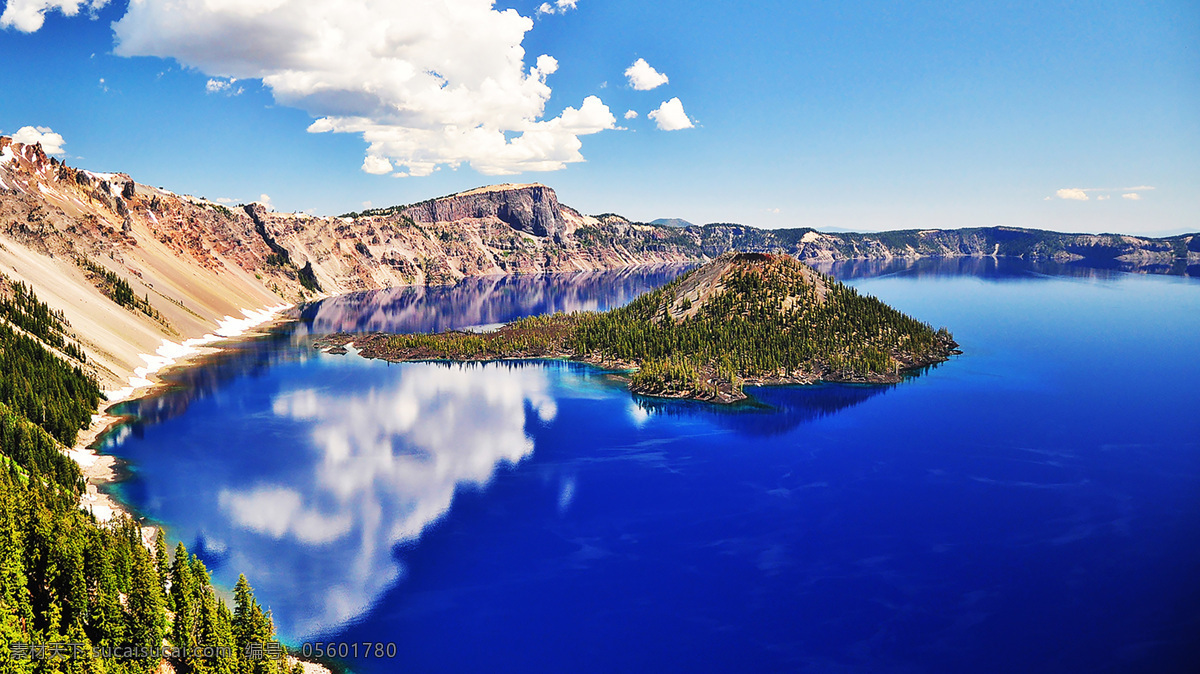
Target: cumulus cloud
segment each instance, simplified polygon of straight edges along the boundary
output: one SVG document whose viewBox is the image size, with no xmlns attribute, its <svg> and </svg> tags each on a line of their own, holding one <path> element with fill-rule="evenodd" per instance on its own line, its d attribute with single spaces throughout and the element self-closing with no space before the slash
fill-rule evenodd
<svg viewBox="0 0 1200 674">
<path fill-rule="evenodd" d="M 528 67 L 522 41 L 534 22 L 513 9 L 495 10 L 489 0 L 349 0 L 337 3 L 314 0 L 132 0 L 125 16 L 114 25 L 116 55 L 169 57 L 216 78 L 260 79 L 280 104 L 303 109 L 317 119 L 307 128 L 310 132 L 359 133 L 369 145 L 366 155 L 390 160 L 398 175 L 427 175 L 439 166 L 468 165 L 487 175 L 563 169 L 568 163 L 583 161 L 579 137 L 615 127 L 615 118 L 599 98 L 589 97 L 579 108 L 569 107 L 556 117 L 545 120 L 545 107 L 552 91 L 545 80 L 559 68 L 556 59 L 542 54 Z M 552 7 L 561 13 L 576 4 L 559 0 Z"/>
<path fill-rule="evenodd" d="M 1102 195 L 1098 195 L 1097 199 L 1098 201 L 1109 200 L 1112 196 L 1108 194 L 1100 194 Z"/>
<path fill-rule="evenodd" d="M 1084 201 L 1090 200 L 1086 190 L 1075 188 L 1065 188 L 1057 190 L 1056 194 L 1060 199 Z"/>
<path fill-rule="evenodd" d="M 1131 193 L 1125 193 L 1121 195 L 1123 199 L 1132 200 L 1136 201 L 1137 200 L 1141 200 L 1142 196 L 1138 193 L 1135 192 Z"/>
<path fill-rule="evenodd" d="M 651 90 L 669 82 L 667 75 L 659 72 L 647 63 L 644 58 L 639 58 L 624 73 L 628 79 L 630 86 L 637 90 Z"/>
<path fill-rule="evenodd" d="M 56 10 L 67 16 L 75 16 L 82 9 L 94 11 L 108 4 L 108 0 L 8 0 L 3 13 L 0 16 L 0 28 L 11 28 L 28 33 L 35 32 L 43 26 L 46 12 Z"/>
<path fill-rule="evenodd" d="M 266 194 L 264 193 L 260 195 L 259 199 L 256 203 L 260 204 L 269 210 L 275 210 L 271 202 L 271 198 Z"/>
<path fill-rule="evenodd" d="M 629 120 L 636 119 L 640 115 L 636 111 L 631 109 L 626 111 L 624 115 L 624 119 Z"/>
<path fill-rule="evenodd" d="M 40 143 L 44 152 L 51 155 L 61 155 L 65 153 L 64 147 L 65 141 L 61 135 L 52 131 L 50 127 L 40 127 L 26 126 L 20 128 L 12 137 L 15 142 L 32 145 Z"/>
<path fill-rule="evenodd" d="M 369 155 L 365 157 L 362 168 L 364 172 L 375 175 L 380 175 L 389 173 L 393 170 L 393 166 L 387 158 L 375 155 Z"/>
<path fill-rule="evenodd" d="M 540 15 L 563 14 L 570 10 L 576 9 L 577 0 L 557 0 L 552 4 L 547 2 L 540 5 L 536 12 Z"/>
<path fill-rule="evenodd" d="M 686 114 L 679 98 L 676 97 L 662 103 L 659 108 L 648 113 L 648 117 L 654 121 L 660 130 L 670 131 L 691 128 L 695 125 Z"/>
</svg>

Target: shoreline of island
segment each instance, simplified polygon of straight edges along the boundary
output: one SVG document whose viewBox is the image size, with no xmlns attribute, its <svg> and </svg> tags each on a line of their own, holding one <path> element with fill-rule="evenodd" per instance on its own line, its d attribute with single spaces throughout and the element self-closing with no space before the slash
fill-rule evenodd
<svg viewBox="0 0 1200 674">
<path fill-rule="evenodd" d="M 900 383 L 917 371 L 948 361 L 952 356 L 961 354 L 957 342 L 949 341 L 941 353 L 914 360 L 894 372 L 863 375 L 851 372 L 795 372 L 774 377 L 754 376 L 739 378 L 736 387 L 732 381 L 711 377 L 707 380 L 714 388 L 675 391 L 637 385 L 631 376 L 640 369 L 637 363 L 591 355 L 584 356 L 563 349 L 539 352 L 516 350 L 479 356 L 452 357 L 420 348 L 388 348 L 390 338 L 405 336 L 391 333 L 335 333 L 316 338 L 312 344 L 314 349 L 332 355 L 345 355 L 352 349 L 360 357 L 394 363 L 482 363 L 520 361 L 558 361 L 592 366 L 623 382 L 631 394 L 667 400 L 686 400 L 726 405 L 734 404 L 751 399 L 741 388 L 747 386 L 802 386 L 824 384 L 891 385 Z M 464 337 L 479 334 L 452 329 L 439 335 Z"/>
</svg>

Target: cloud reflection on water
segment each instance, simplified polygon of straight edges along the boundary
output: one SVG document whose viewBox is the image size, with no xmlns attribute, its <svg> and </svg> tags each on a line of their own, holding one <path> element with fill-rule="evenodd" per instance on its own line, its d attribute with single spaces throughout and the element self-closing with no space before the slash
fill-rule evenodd
<svg viewBox="0 0 1200 674">
<path fill-rule="evenodd" d="M 306 622 L 287 631 L 298 634 L 349 619 L 365 610 L 402 572 L 391 551 L 397 543 L 413 539 L 448 510 L 459 485 L 487 485 L 500 463 L 514 464 L 533 453 L 533 443 L 525 431 L 527 415 L 544 423 L 554 420 L 556 407 L 545 368 L 491 364 L 479 366 L 411 364 L 393 381 L 351 396 L 331 389 L 301 388 L 280 393 L 272 402 L 275 416 L 310 426 L 311 445 L 296 450 L 293 461 L 306 463 L 308 484 L 296 484 L 294 473 L 287 484 L 266 482 L 243 488 L 222 488 L 216 498 L 233 527 L 308 550 L 277 555 L 270 546 L 240 545 L 234 564 L 249 569 L 272 569 L 262 584 L 279 584 L 306 573 L 286 566 L 320 566 L 329 595 L 291 598 L 290 616 L 306 616 Z M 284 588 L 265 588 L 267 595 L 282 596 Z"/>
</svg>

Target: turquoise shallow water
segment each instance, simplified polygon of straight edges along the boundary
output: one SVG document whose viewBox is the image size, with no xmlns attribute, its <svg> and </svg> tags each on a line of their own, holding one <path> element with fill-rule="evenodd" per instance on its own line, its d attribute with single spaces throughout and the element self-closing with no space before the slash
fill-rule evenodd
<svg viewBox="0 0 1200 674">
<path fill-rule="evenodd" d="M 397 365 L 311 352 L 308 334 L 335 329 L 431 330 L 499 322 L 528 313 L 619 304 L 672 273 L 495 280 L 444 290 L 361 295 L 310 308 L 296 324 L 176 376 L 178 389 L 125 406 L 135 421 L 108 437 L 109 450 L 130 462 L 118 493 L 201 553 L 225 585 L 245 570 L 289 641 L 395 642 L 396 658 L 359 657 L 350 664 L 361 672 L 439 671 L 1196 672 L 1200 614 L 1200 357 L 1200 285 L 1193 279 L 992 263 L 967 267 L 833 269 L 862 290 L 956 334 L 965 355 L 894 387 L 822 386 L 755 390 L 758 405 L 732 408 L 638 399 L 595 369 L 565 364 Z"/>
</svg>

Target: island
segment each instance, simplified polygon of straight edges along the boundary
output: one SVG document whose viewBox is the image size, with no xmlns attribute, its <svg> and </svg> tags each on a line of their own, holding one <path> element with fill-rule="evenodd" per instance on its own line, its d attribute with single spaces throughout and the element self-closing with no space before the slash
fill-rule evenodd
<svg viewBox="0 0 1200 674">
<path fill-rule="evenodd" d="M 743 386 L 832 382 L 885 384 L 898 382 L 909 372 L 941 362 L 961 352 L 947 328 L 934 328 L 807 266 L 792 256 L 757 253 L 726 253 L 617 309 L 604 312 L 559 313 L 520 319 L 491 332 L 450 331 L 434 334 L 332 334 L 313 341 L 316 348 L 342 354 L 349 344 L 365 357 L 393 361 L 490 361 L 506 359 L 564 359 L 583 362 L 628 375 L 630 391 L 641 395 L 729 403 L 747 398 Z"/>
</svg>

